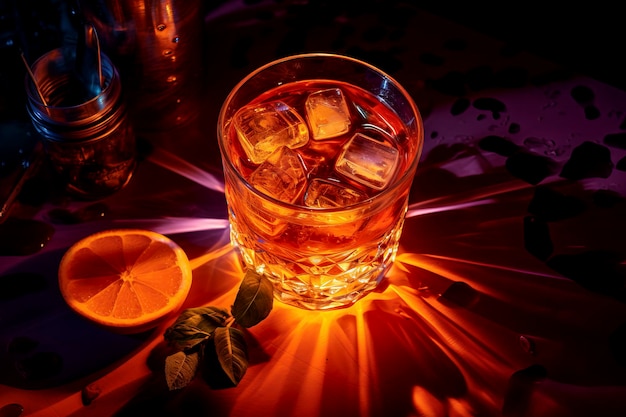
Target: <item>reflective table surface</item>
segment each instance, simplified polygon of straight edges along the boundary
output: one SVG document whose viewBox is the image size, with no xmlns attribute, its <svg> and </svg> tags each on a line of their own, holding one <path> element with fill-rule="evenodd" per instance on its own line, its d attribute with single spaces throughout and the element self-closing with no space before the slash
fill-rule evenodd
<svg viewBox="0 0 626 417">
<path fill-rule="evenodd" d="M 58 193 L 47 174 L 45 158 L 23 183 L 0 229 L 0 416 L 252 416 L 612 416 L 626 416 L 626 92 L 400 1 L 382 12 L 374 7 L 353 8 L 310 2 L 241 4 L 225 1 L 204 16 L 205 66 L 195 113 L 175 128 L 140 135 L 140 162 L 128 187 L 99 201 L 78 201 Z M 166 349 L 162 334 L 174 317 L 148 333 L 121 336 L 93 326 L 74 315 L 61 299 L 55 275 L 62 255 L 77 240 L 96 231 L 122 227 L 147 228 L 169 236 L 185 250 L 193 266 L 193 285 L 184 307 L 214 305 L 230 308 L 243 274 L 228 241 L 228 223 L 216 137 L 217 112 L 228 91 L 251 70 L 278 57 L 304 51 L 329 51 L 353 55 L 382 68 L 404 85 L 421 109 L 425 127 L 425 144 L 411 196 L 407 220 L 396 262 L 378 289 L 349 308 L 322 312 L 306 311 L 276 303 L 269 317 L 246 332 L 250 365 L 238 387 L 215 388 L 200 377 L 181 390 L 168 391 L 162 370 Z M 30 128 L 18 121 L 12 127 L 26 135 Z"/>
</svg>

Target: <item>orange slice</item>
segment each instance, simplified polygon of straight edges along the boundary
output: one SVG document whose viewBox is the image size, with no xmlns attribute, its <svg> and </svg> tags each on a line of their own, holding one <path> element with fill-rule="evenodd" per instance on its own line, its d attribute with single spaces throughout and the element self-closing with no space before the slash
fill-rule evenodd
<svg viewBox="0 0 626 417">
<path fill-rule="evenodd" d="M 68 249 L 61 260 L 58 273 L 60 291 L 67 304 L 80 315 L 100 325 L 120 333 L 138 333 L 155 327 L 165 317 L 180 309 L 190 290 L 192 279 L 192 272 L 188 258 L 182 248 L 170 239 L 160 234 L 148 230 L 134 229 L 115 229 L 95 233 L 77 242 Z"/>
</svg>

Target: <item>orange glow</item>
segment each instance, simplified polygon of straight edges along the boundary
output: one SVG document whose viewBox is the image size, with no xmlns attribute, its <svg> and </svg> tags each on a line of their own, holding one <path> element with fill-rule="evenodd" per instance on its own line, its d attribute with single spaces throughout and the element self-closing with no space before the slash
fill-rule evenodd
<svg viewBox="0 0 626 417">
<path fill-rule="evenodd" d="M 519 224 L 526 211 L 518 203 L 531 192 L 527 187 L 505 184 L 411 206 L 395 264 L 377 289 L 350 307 L 327 311 L 308 311 L 276 302 L 269 317 L 246 332 L 250 365 L 238 387 L 214 390 L 199 377 L 181 391 L 168 392 L 164 385 L 161 362 L 154 360 L 163 349 L 163 332 L 171 322 L 163 323 L 140 348 L 91 377 L 37 393 L 4 386 L 0 403 L 18 402 L 29 405 L 28 417 L 61 416 L 132 415 L 134 410 L 169 416 L 182 416 L 185 404 L 194 404 L 209 415 L 237 417 L 260 415 L 310 417 L 427 417 L 502 416 L 502 409 L 513 410 L 520 416 L 547 415 L 558 417 L 588 415 L 621 407 L 626 393 L 621 385 L 593 388 L 591 375 L 611 372 L 614 366 L 594 340 L 572 339 L 570 335 L 591 333 L 600 335 L 619 324 L 619 301 L 592 295 L 572 281 L 563 278 L 520 248 Z M 244 272 L 228 241 L 228 222 L 223 218 L 190 218 L 170 217 L 153 220 L 140 218 L 131 221 L 163 233 L 218 232 L 220 236 L 189 258 L 193 269 L 193 285 L 184 307 L 210 305 L 230 308 Z M 149 161 L 212 191 L 223 189 L 215 177 L 165 152 L 156 151 Z M 536 364 L 550 369 L 548 377 L 535 381 L 518 374 Z M 99 388 L 100 394 L 87 408 L 81 404 L 80 391 L 87 384 Z M 534 341 L 532 350 L 520 342 L 521 335 Z M 575 380 L 580 375 L 590 375 L 590 380 Z"/>
<path fill-rule="evenodd" d="M 501 383 L 488 387 L 492 393 L 481 400 L 493 403 L 499 389 L 506 385 L 506 378 L 512 366 L 494 352 L 497 348 L 479 342 L 475 335 L 481 328 L 472 325 L 467 316 L 442 306 L 427 289 L 417 289 L 410 285 L 405 259 L 415 261 L 411 254 L 400 254 L 396 268 L 392 268 L 385 286 L 349 308 L 327 311 L 310 311 L 276 303 L 270 317 L 249 331 L 254 343 L 251 348 L 251 365 L 240 386 L 222 392 L 202 391 L 202 395 L 209 395 L 212 401 L 225 402 L 232 415 L 248 415 L 255 409 L 273 410 L 271 415 L 328 416 L 357 415 L 449 415 L 437 413 L 443 410 L 450 413 L 470 408 L 483 409 L 484 405 L 463 398 L 469 390 L 472 379 L 476 379 L 477 388 L 484 390 L 480 385 L 482 377 L 489 380 L 500 375 Z M 206 283 L 219 276 L 230 281 L 230 289 L 212 302 L 225 305 L 233 299 L 241 271 L 233 253 L 215 259 L 209 267 L 212 272 Z M 194 294 L 203 293 L 202 289 L 196 288 Z M 200 265 L 196 259 L 191 264 Z M 422 263 L 423 269 L 430 266 Z"/>
</svg>

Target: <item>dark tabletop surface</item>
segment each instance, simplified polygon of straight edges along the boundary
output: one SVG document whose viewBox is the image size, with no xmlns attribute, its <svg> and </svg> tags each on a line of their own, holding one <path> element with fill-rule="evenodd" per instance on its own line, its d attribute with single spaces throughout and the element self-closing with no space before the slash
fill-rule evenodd
<svg viewBox="0 0 626 417">
<path fill-rule="evenodd" d="M 0 416 L 51 416 L 210 415 L 221 416 L 586 416 L 624 416 L 626 407 L 626 94 L 615 74 L 589 64 L 578 65 L 566 47 L 559 53 L 547 50 L 490 22 L 416 2 L 224 1 L 203 10 L 202 75 L 196 79 L 183 122 L 155 131 L 140 131 L 140 162 L 128 187 L 99 201 L 77 201 L 58 191 L 47 174 L 45 157 L 21 184 L 0 225 Z M 228 244 L 227 219 L 215 133 L 219 108 L 230 89 L 251 70 L 278 57 L 308 51 L 341 52 L 375 64 L 404 85 L 422 111 L 425 139 L 397 261 L 380 288 L 350 308 L 326 312 L 308 312 L 276 303 L 269 317 L 248 332 L 250 368 L 237 388 L 215 388 L 200 378 L 180 391 L 168 392 L 163 377 L 163 331 L 170 322 L 144 334 L 121 336 L 93 326 L 72 314 L 59 295 L 56 272 L 60 258 L 71 244 L 92 232 L 117 227 L 140 227 L 163 233 L 181 245 L 193 263 L 194 282 L 185 306 L 231 305 L 242 273 Z M 3 92 L 2 115 L 3 167 L 21 161 L 20 150 L 36 141 L 19 104 L 24 74 L 19 62 L 2 73 Z M 595 34 L 590 43 L 619 49 L 609 25 Z M 29 61 L 55 41 L 52 36 L 30 43 Z M 17 182 L 4 168 L 1 189 L 11 191 Z M 534 28 L 555 28 L 539 18 Z M 587 56 L 593 61 L 594 48 L 586 45 Z M 40 18 L 37 23 L 57 34 Z M 520 23 L 511 17 L 509 30 Z"/>
</svg>

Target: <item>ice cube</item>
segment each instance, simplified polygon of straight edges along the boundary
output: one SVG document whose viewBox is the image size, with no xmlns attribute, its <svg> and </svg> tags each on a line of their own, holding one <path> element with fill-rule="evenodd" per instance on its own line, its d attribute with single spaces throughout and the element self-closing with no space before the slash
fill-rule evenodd
<svg viewBox="0 0 626 417">
<path fill-rule="evenodd" d="M 320 179 L 313 179 L 308 186 L 305 196 L 305 205 L 310 207 L 329 208 L 345 207 L 357 203 L 366 199 L 367 195 L 361 191 L 349 188 L 342 184 Z"/>
<path fill-rule="evenodd" d="M 315 92 L 309 95 L 306 101 L 306 114 L 310 127 L 313 138 L 317 140 L 321 140 L 335 137 L 347 133 L 350 128 L 350 114 L 347 103 L 342 92 L 339 88 L 334 88 Z"/>
<path fill-rule="evenodd" d="M 242 146 L 248 157 L 254 164 L 260 164 L 265 161 L 268 156 L 277 149 L 283 146 L 293 149 L 303 146 L 308 142 L 309 136 L 308 127 L 302 117 L 291 107 L 281 101 L 275 101 L 242 107 L 235 115 L 233 122 Z"/>
<path fill-rule="evenodd" d="M 379 190 L 384 189 L 392 179 L 396 171 L 399 159 L 399 153 L 397 149 L 359 133 L 357 133 L 352 138 L 345 146 L 338 158 L 335 164 L 336 171 L 366 186 Z"/>
<path fill-rule="evenodd" d="M 283 146 L 272 153 L 250 176 L 249 181 L 255 188 L 267 195 L 283 202 L 289 203 L 293 203 L 304 188 L 306 184 L 306 174 L 304 166 L 297 153 L 285 146 Z"/>
</svg>

